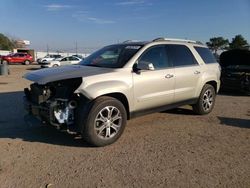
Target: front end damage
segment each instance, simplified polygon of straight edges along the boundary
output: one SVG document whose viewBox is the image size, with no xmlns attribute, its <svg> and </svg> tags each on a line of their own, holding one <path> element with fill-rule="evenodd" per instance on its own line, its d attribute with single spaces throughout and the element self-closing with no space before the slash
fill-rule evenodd
<svg viewBox="0 0 250 188">
<path fill-rule="evenodd" d="M 250 94 L 250 69 L 238 70 L 239 69 L 225 68 L 223 69 L 222 70 L 221 80 L 222 84 L 222 89 L 229 90 L 237 90 L 246 93 Z"/>
<path fill-rule="evenodd" d="M 220 64 L 222 68 L 221 77 L 221 88 L 225 90 L 235 90 L 243 92 L 247 94 L 250 94 L 250 52 L 249 50 L 241 49 L 234 49 L 227 51 L 223 52 L 220 56 Z"/>
<path fill-rule="evenodd" d="M 82 97 L 81 95 L 73 92 L 80 86 L 83 78 L 74 78 L 72 79 L 62 80 L 48 83 L 44 85 L 40 85 L 36 83 L 31 84 L 29 88 L 24 89 L 25 96 L 24 97 L 24 104 L 25 108 L 29 113 L 29 114 L 34 116 L 41 120 L 42 122 L 56 126 L 58 128 L 66 127 L 68 129 L 75 132 L 78 132 L 78 128 L 74 126 L 75 120 L 75 116 L 77 107 Z"/>
</svg>

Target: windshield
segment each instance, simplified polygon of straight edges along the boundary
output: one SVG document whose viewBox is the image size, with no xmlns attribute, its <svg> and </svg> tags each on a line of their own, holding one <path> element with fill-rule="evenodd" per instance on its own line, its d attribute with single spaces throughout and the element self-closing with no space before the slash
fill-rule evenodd
<svg viewBox="0 0 250 188">
<path fill-rule="evenodd" d="M 80 65 L 91 66 L 103 67 L 108 68 L 122 68 L 129 60 L 130 59 L 141 49 L 142 45 L 133 45 L 123 44 L 119 44 L 117 45 L 113 45 L 105 47 L 97 51 L 89 56 L 85 59 L 80 62 Z"/>
</svg>

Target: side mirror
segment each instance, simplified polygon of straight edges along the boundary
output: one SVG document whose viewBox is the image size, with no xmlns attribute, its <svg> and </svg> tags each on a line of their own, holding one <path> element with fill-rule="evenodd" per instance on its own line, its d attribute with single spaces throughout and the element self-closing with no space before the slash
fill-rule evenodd
<svg viewBox="0 0 250 188">
<path fill-rule="evenodd" d="M 144 61 L 141 61 L 137 63 L 136 66 L 137 70 L 155 70 L 155 69 L 152 63 Z"/>
</svg>

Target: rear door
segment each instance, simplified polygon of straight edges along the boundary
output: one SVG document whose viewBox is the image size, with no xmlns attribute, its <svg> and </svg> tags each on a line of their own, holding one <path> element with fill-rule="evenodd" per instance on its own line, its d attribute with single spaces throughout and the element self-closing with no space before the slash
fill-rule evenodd
<svg viewBox="0 0 250 188">
<path fill-rule="evenodd" d="M 143 70 L 139 72 L 133 72 L 134 92 L 134 97 L 135 111 L 142 111 L 147 109 L 151 109 L 159 107 L 164 106 L 173 102 L 174 94 L 174 70 L 171 65 L 167 57 L 165 45 L 158 45 L 149 48 L 144 52 L 138 60 L 138 64 L 144 62 L 148 62 L 153 64 L 155 70 Z"/>
<path fill-rule="evenodd" d="M 202 69 L 193 55 L 190 49 L 185 45 L 178 45 L 170 44 L 172 45 L 167 45 L 167 51 L 169 55 L 171 61 L 174 67 L 175 77 L 175 95 L 174 100 L 175 102 L 179 102 L 191 99 L 194 99 L 196 91 L 196 89 L 201 79 L 202 71 Z"/>
<path fill-rule="evenodd" d="M 69 57 L 69 60 L 70 64 L 76 64 L 80 62 L 80 60 L 76 57 L 73 56 Z"/>
</svg>

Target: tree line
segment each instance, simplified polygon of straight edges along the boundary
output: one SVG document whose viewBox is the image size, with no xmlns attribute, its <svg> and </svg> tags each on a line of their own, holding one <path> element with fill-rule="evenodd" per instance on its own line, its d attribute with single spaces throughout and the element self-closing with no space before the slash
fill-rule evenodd
<svg viewBox="0 0 250 188">
<path fill-rule="evenodd" d="M 12 50 L 14 48 L 14 44 L 13 41 L 12 41 L 7 37 L 4 35 L 0 33 L 0 50 Z"/>
<path fill-rule="evenodd" d="M 232 37 L 231 43 L 229 40 L 222 37 L 216 37 L 210 38 L 209 42 L 206 43 L 209 48 L 216 54 L 217 54 L 218 50 L 225 50 L 240 49 L 244 49 L 249 50 L 250 47 L 246 39 L 241 35 L 236 35 L 233 39 Z"/>
<path fill-rule="evenodd" d="M 25 46 L 25 45 L 21 43 L 16 39 L 10 38 L 1 33 L 0 34 L 0 50 L 4 50 L 11 51 L 16 48 L 24 48 Z"/>
<path fill-rule="evenodd" d="M 209 39 L 209 42 L 206 43 L 209 48 L 216 54 L 217 54 L 218 50 L 222 50 L 239 49 L 249 49 L 249 45 L 246 39 L 241 35 L 237 35 L 233 38 L 232 39 L 230 43 L 229 40 L 222 37 L 214 37 Z M 0 34 L 0 50 L 6 50 L 10 51 L 14 49 L 15 48 L 20 48 L 24 47 L 16 40 L 8 38 L 8 37 L 1 33 Z"/>
</svg>

